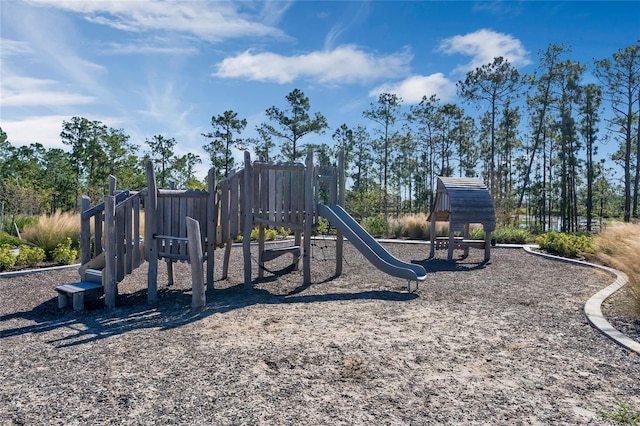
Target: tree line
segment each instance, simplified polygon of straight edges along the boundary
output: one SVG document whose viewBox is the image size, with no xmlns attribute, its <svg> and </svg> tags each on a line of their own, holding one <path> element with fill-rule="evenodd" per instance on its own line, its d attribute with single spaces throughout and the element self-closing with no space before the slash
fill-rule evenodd
<svg viewBox="0 0 640 426">
<path fill-rule="evenodd" d="M 380 213 L 385 216 L 429 211 L 433 199 L 436 176 L 478 177 L 483 180 L 492 194 L 500 220 L 508 223 L 523 214 L 530 225 L 542 230 L 558 223 L 561 231 L 590 230 L 595 218 L 618 216 L 627 221 L 638 217 L 638 194 L 640 179 L 640 43 L 623 48 L 609 57 L 586 65 L 570 60 L 570 48 L 555 44 L 540 52 L 538 67 L 532 75 L 523 75 L 502 56 L 468 73 L 456 84 L 460 103 L 445 103 L 435 96 L 424 96 L 418 104 L 408 106 L 395 94 L 383 93 L 362 113 L 363 123 L 344 123 L 334 129 L 329 143 L 303 145 L 304 136 L 329 132 L 329 123 L 321 113 L 312 114 L 308 97 L 298 88 L 287 94 L 284 107 L 273 106 L 265 110 L 268 121 L 255 126 L 256 138 L 241 138 L 248 122 L 231 109 L 211 118 L 212 131 L 202 134 L 208 163 L 216 168 L 218 179 L 228 175 L 235 166 L 234 150 L 250 149 L 263 161 L 299 162 L 310 148 L 322 164 L 334 164 L 337 152 L 344 149 L 350 186 L 347 201 L 350 212 L 360 218 Z M 80 116 L 62 122 L 61 140 L 69 149 L 46 149 L 39 143 L 18 147 L 12 146 L 6 134 L 0 130 L 0 197 L 6 212 L 33 214 L 77 209 L 80 194 L 88 194 L 94 201 L 104 196 L 108 174 L 117 176 L 120 188 L 144 188 L 144 162 L 153 159 L 160 185 L 173 181 L 180 187 L 203 188 L 205 184 L 194 177 L 195 167 L 204 161 L 198 154 L 175 155 L 176 139 L 159 134 L 145 140 L 145 150 L 131 142 L 123 129 L 114 129 Z M 608 161 L 596 161 L 600 143 L 616 144 L 617 149 Z M 584 83 L 588 70 L 598 81 Z M 622 170 L 619 184 L 613 177 L 616 170 Z"/>
</svg>

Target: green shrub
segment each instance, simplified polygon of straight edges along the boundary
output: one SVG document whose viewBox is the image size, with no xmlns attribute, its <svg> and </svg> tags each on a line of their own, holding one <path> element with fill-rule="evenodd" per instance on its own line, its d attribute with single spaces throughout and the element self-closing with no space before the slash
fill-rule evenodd
<svg viewBox="0 0 640 426">
<path fill-rule="evenodd" d="M 20 245 L 20 239 L 17 237 L 11 235 L 6 232 L 3 231 L 0 235 L 0 246 L 7 245 L 16 247 Z"/>
<path fill-rule="evenodd" d="M 492 238 L 496 238 L 495 239 L 497 243 L 525 244 L 530 240 L 531 236 L 530 231 L 516 227 L 498 227 L 492 234 Z"/>
<path fill-rule="evenodd" d="M 16 257 L 12 254 L 12 250 L 10 246 L 6 245 L 2 245 L 0 248 L 0 270 L 5 270 L 10 269 L 14 267 L 16 261 Z"/>
<path fill-rule="evenodd" d="M 61 264 L 65 265 L 72 264 L 78 257 L 78 250 L 72 248 L 72 242 L 71 238 L 67 237 L 65 242 L 57 245 L 55 249 L 51 252 L 51 256 L 54 261 Z"/>
<path fill-rule="evenodd" d="M 568 234 L 556 232 L 548 232 L 537 237 L 536 242 L 541 248 L 550 252 L 561 256 L 573 258 L 587 254 L 593 254 L 595 251 L 591 237 L 585 234 Z"/>
<path fill-rule="evenodd" d="M 279 227 L 281 228 L 278 228 L 278 233 L 284 237 L 289 237 L 287 236 L 291 235 L 291 229 L 283 227 Z"/>
<path fill-rule="evenodd" d="M 389 225 L 385 218 L 381 215 L 369 217 L 364 219 L 362 225 L 368 233 L 376 237 L 379 237 L 387 234 L 389 227 Z"/>
<path fill-rule="evenodd" d="M 329 223 L 327 219 L 323 217 L 319 217 L 317 225 L 315 231 L 315 235 L 325 235 L 328 233 L 329 229 Z"/>
<path fill-rule="evenodd" d="M 472 227 L 470 230 L 470 239 L 475 240 L 484 240 L 486 234 L 483 228 L 479 227 Z"/>
<path fill-rule="evenodd" d="M 273 241 L 277 239 L 278 235 L 278 231 L 274 229 L 272 229 L 268 228 L 270 229 L 265 229 L 265 240 L 268 241 Z"/>
<path fill-rule="evenodd" d="M 16 265 L 21 266 L 28 266 L 32 267 L 43 261 L 45 258 L 46 253 L 42 248 L 38 247 L 33 247 L 26 245 L 22 245 L 18 248 L 20 249 L 19 253 L 16 258 Z"/>
</svg>

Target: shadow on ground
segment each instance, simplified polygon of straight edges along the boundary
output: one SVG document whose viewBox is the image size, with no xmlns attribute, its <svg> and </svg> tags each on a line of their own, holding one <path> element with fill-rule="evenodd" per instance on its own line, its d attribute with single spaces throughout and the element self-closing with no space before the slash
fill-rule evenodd
<svg viewBox="0 0 640 426">
<path fill-rule="evenodd" d="M 24 319 L 34 323 L 29 325 L 0 330 L 0 339 L 27 334 L 47 333 L 58 329 L 65 330 L 64 336 L 46 342 L 60 347 L 80 345 L 143 328 L 173 329 L 202 319 L 212 315 L 256 305 L 326 302 L 350 300 L 383 300 L 403 302 L 417 298 L 417 294 L 389 291 L 371 291 L 302 295 L 298 294 L 308 287 L 299 287 L 285 295 L 275 295 L 264 289 L 254 289 L 250 294 L 246 293 L 242 284 L 224 289 L 217 289 L 207 293 L 207 306 L 197 309 L 191 309 L 191 289 L 174 289 L 170 287 L 158 290 L 158 306 L 151 307 L 146 302 L 147 293 L 146 289 L 132 293 L 119 295 L 116 308 L 109 310 L 105 309 L 103 299 L 86 300 L 85 311 L 75 312 L 67 310 L 61 311 L 57 306 L 57 298 L 53 298 L 29 310 L 0 316 L 0 321 L 4 322 L 14 319 Z"/>
</svg>

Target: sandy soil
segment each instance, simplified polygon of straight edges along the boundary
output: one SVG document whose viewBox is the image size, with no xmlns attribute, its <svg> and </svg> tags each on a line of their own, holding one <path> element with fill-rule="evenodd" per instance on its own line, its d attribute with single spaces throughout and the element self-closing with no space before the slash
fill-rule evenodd
<svg viewBox="0 0 640 426">
<path fill-rule="evenodd" d="M 612 276 L 597 270 L 540 258 L 516 249 L 493 249 L 491 263 L 482 265 L 482 251 L 472 251 L 469 258 L 450 264 L 439 251 L 437 259 L 423 262 L 429 272 L 427 281 L 409 295 L 405 281 L 387 276 L 374 268 L 347 243 L 343 276 L 334 278 L 335 253 L 329 241 L 319 240 L 313 249 L 313 285 L 303 287 L 301 271 L 263 280 L 249 296 L 242 291 L 241 249 L 234 248 L 229 279 L 218 281 L 205 309 L 195 312 L 190 309 L 190 271 L 187 265 L 177 264 L 175 286 L 161 286 L 159 306 L 146 306 L 146 265 L 121 283 L 117 309 L 103 310 L 101 300 L 89 301 L 85 312 L 59 311 L 53 285 L 77 281 L 77 271 L 65 270 L 0 279 L 0 425 L 82 424 L 361 425 L 489 424 L 493 425 L 614 424 L 600 415 L 623 404 L 640 409 L 640 357 L 630 354 L 590 327 L 583 313 L 584 301 L 614 280 Z M 402 260 L 424 259 L 428 252 L 424 245 L 387 243 L 386 247 Z M 287 266 L 289 256 L 270 263 L 271 270 Z"/>
</svg>

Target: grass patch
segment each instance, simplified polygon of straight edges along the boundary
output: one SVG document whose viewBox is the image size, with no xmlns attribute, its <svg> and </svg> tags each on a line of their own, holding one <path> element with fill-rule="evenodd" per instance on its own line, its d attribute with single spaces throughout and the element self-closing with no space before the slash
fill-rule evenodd
<svg viewBox="0 0 640 426">
<path fill-rule="evenodd" d="M 630 425 L 640 425 L 640 411 L 633 408 L 627 403 L 621 402 L 622 403 L 617 403 L 615 408 L 611 409 L 604 408 L 597 414 L 602 418 L 606 420 L 611 420 L 619 424 Z"/>
</svg>

